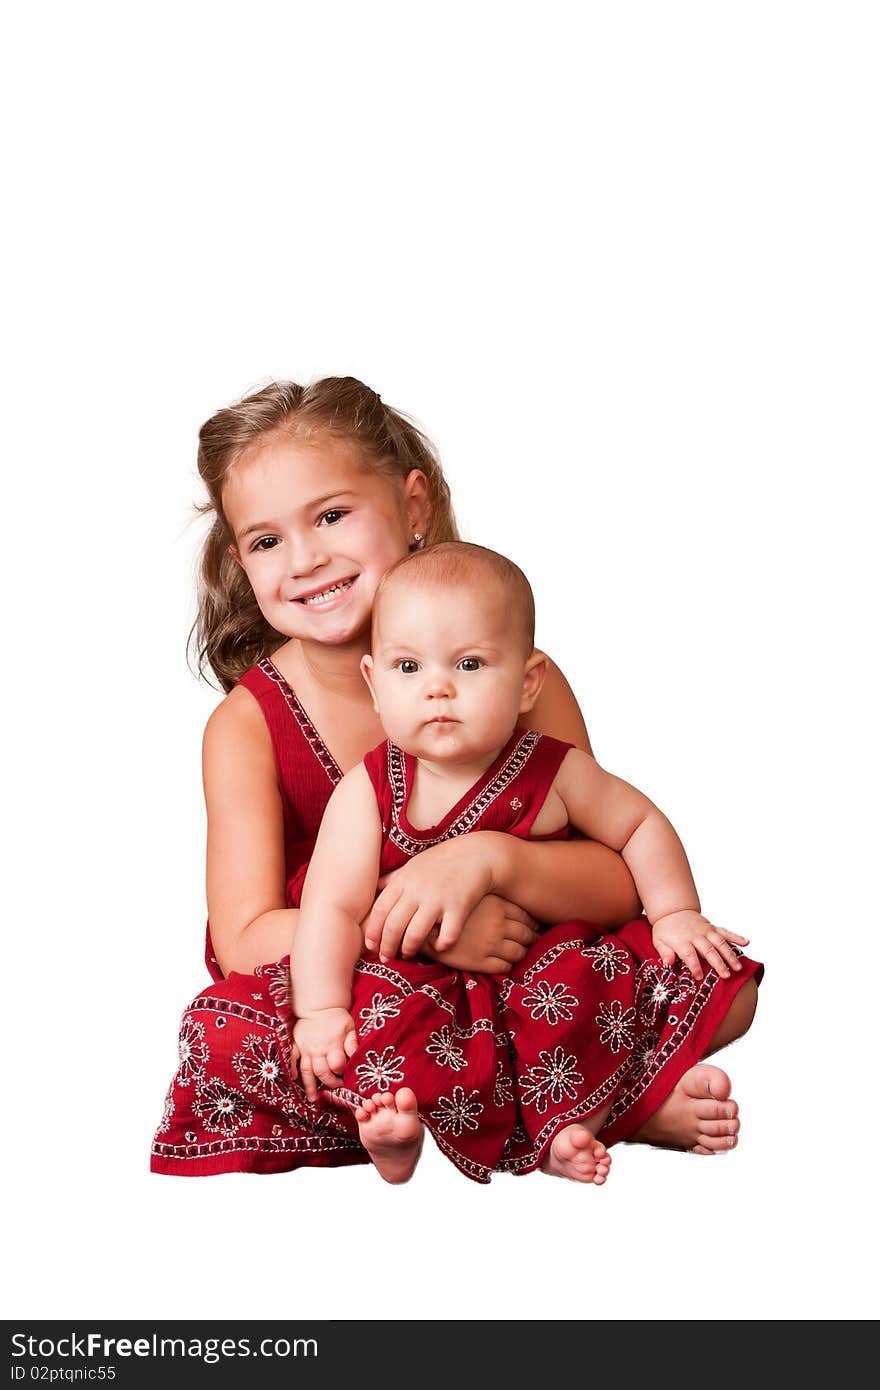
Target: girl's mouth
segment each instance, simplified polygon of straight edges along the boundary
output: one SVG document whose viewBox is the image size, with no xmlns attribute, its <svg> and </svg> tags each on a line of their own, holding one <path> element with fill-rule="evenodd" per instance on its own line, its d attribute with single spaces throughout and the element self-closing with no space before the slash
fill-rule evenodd
<svg viewBox="0 0 880 1390">
<path fill-rule="evenodd" d="M 337 582 L 320 591 L 309 594 L 299 598 L 295 601 L 305 606 L 315 606 L 329 602 L 339 597 L 350 588 L 356 581 L 357 576 Z"/>
</svg>

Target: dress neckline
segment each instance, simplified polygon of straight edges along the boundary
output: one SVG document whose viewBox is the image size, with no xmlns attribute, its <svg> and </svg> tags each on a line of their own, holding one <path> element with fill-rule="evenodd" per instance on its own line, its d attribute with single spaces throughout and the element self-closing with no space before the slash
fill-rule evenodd
<svg viewBox="0 0 880 1390">
<path fill-rule="evenodd" d="M 391 743 L 390 746 L 403 763 L 402 794 L 397 810 L 397 819 L 405 834 L 415 840 L 435 840 L 445 837 L 453 827 L 505 768 L 507 763 L 522 741 L 527 731 L 517 726 L 500 752 L 482 775 L 473 783 L 436 824 L 426 827 L 414 827 L 410 821 L 407 812 L 414 785 L 416 759 Z"/>
<path fill-rule="evenodd" d="M 258 663 L 258 667 L 267 678 L 277 685 L 310 748 L 332 783 L 337 784 L 343 777 L 342 771 L 289 682 L 269 657 L 265 657 Z"/>
</svg>

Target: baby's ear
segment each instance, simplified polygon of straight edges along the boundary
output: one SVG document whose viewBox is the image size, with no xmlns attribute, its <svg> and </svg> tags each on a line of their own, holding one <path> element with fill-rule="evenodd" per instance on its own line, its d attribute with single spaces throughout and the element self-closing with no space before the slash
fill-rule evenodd
<svg viewBox="0 0 880 1390">
<path fill-rule="evenodd" d="M 535 649 L 527 661 L 525 666 L 522 698 L 520 708 L 520 714 L 526 713 L 534 707 L 546 679 L 548 667 L 548 660 L 545 654 Z"/>
<path fill-rule="evenodd" d="M 373 662 L 372 658 L 369 654 L 365 654 L 361 659 L 360 666 L 361 673 L 370 691 L 374 709 L 378 715 L 379 711 L 372 679 Z"/>
</svg>

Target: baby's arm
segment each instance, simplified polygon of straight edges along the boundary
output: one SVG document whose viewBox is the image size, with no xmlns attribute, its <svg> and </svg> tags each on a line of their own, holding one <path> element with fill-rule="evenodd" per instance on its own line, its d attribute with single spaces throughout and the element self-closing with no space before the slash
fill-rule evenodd
<svg viewBox="0 0 880 1390">
<path fill-rule="evenodd" d="M 569 821 L 583 833 L 619 851 L 632 872 L 647 918 L 652 923 L 654 944 L 662 960 L 669 966 L 678 955 L 697 979 L 702 978 L 701 956 L 724 977 L 741 968 L 731 942 L 746 945 L 747 939 L 714 926 L 701 913 L 700 904 L 684 848 L 669 821 L 649 799 L 631 785 L 603 770 L 590 755 L 572 748 L 563 761 L 550 795 L 559 794 Z"/>
<path fill-rule="evenodd" d="M 356 1029 L 350 1013 L 352 971 L 363 947 L 362 921 L 371 908 L 375 896 L 381 849 L 381 825 L 376 798 L 362 763 L 350 771 L 334 790 L 325 812 L 304 885 L 299 919 L 291 953 L 292 1006 L 297 1018 L 293 1035 L 299 1055 L 301 1080 L 310 1101 L 317 1097 L 317 1080 L 329 1087 L 339 1086 L 345 1062 L 356 1046 Z"/>
</svg>

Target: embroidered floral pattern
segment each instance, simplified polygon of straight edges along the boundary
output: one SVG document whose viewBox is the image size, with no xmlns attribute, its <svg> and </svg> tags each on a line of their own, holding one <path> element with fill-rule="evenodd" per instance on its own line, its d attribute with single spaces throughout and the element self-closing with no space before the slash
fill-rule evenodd
<svg viewBox="0 0 880 1390">
<path fill-rule="evenodd" d="M 580 954 L 592 959 L 593 970 L 602 973 L 607 981 L 612 981 L 618 973 L 624 975 L 630 972 L 630 961 L 629 954 L 615 945 L 611 940 L 603 939 L 594 945 L 583 950 Z"/>
<path fill-rule="evenodd" d="M 399 1016 L 400 1010 L 398 1006 L 400 1002 L 399 996 L 385 996 L 378 993 L 373 995 L 369 1006 L 360 1010 L 361 1027 L 359 1032 L 382 1029 L 387 1019 Z"/>
<path fill-rule="evenodd" d="M 658 1040 L 657 1035 L 652 1033 L 644 1036 L 640 1039 L 633 1054 L 631 1061 L 632 1072 L 633 1076 L 639 1076 L 650 1068 L 655 1058 Z"/>
<path fill-rule="evenodd" d="M 258 1096 L 264 1101 L 274 1101 L 289 1091 L 289 1083 L 277 1043 L 272 1038 L 264 1038 L 257 1035 L 249 1035 L 244 1041 L 244 1049 L 233 1057 L 232 1063 L 245 1090 Z"/>
<path fill-rule="evenodd" d="M 623 1047 L 631 1049 L 633 1045 L 633 1031 L 636 1015 L 635 1007 L 624 1010 L 619 1000 L 615 1000 L 608 1004 L 603 1004 L 595 1021 L 599 1025 L 601 1042 L 608 1045 L 615 1054 Z"/>
<path fill-rule="evenodd" d="M 523 1080 L 520 1093 L 522 1102 L 527 1105 L 532 1105 L 541 1113 L 547 1110 L 548 1101 L 558 1104 L 565 1098 L 573 1100 L 577 1097 L 577 1087 L 584 1083 L 584 1077 L 577 1069 L 577 1058 L 573 1055 L 567 1055 L 562 1047 L 556 1047 L 552 1054 L 547 1050 L 540 1053 L 540 1062 L 531 1068 Z"/>
<path fill-rule="evenodd" d="M 576 996 L 568 992 L 568 986 L 562 982 L 551 985 L 548 981 L 539 981 L 534 987 L 533 992 L 523 997 L 522 1003 L 525 1008 L 529 1009 L 533 1020 L 544 1020 L 553 1027 L 562 1020 L 571 1020 L 573 1016 L 572 1009 L 577 1007 L 579 1002 Z"/>
<path fill-rule="evenodd" d="M 403 1080 L 404 1073 L 400 1068 L 405 1059 L 402 1055 L 394 1055 L 394 1047 L 388 1046 L 381 1054 L 376 1051 L 367 1051 L 366 1062 L 357 1066 L 356 1073 L 360 1081 L 364 1086 L 380 1091 L 390 1090 L 392 1084 Z"/>
<path fill-rule="evenodd" d="M 641 1015 L 649 1025 L 656 1020 L 658 1014 L 665 1009 L 678 995 L 679 984 L 674 971 L 669 967 L 659 962 L 646 962 L 642 969 L 639 1004 Z"/>
<path fill-rule="evenodd" d="M 183 1020 L 178 1042 L 179 1066 L 175 1081 L 179 1086 L 187 1086 L 203 1077 L 209 1054 L 208 1048 L 204 1040 L 205 1036 L 204 1024 L 187 1015 Z"/>
<path fill-rule="evenodd" d="M 433 1056 L 438 1065 L 446 1066 L 455 1071 L 462 1070 L 468 1065 L 462 1049 L 456 1045 L 454 1031 L 451 1026 L 444 1026 L 439 1030 L 432 1032 L 425 1050 L 427 1054 Z"/>
<path fill-rule="evenodd" d="M 251 1107 L 242 1095 L 218 1079 L 200 1083 L 197 1089 L 194 1109 L 201 1119 L 206 1131 L 231 1134 L 251 1122 L 253 1112 Z"/>
<path fill-rule="evenodd" d="M 437 1109 L 431 1112 L 431 1118 L 435 1120 L 441 1133 L 450 1131 L 458 1137 L 462 1134 L 463 1129 L 474 1130 L 478 1129 L 477 1116 L 485 1109 L 478 1099 L 476 1090 L 467 1096 L 462 1087 L 456 1086 L 451 1097 L 441 1097 Z"/>
</svg>

